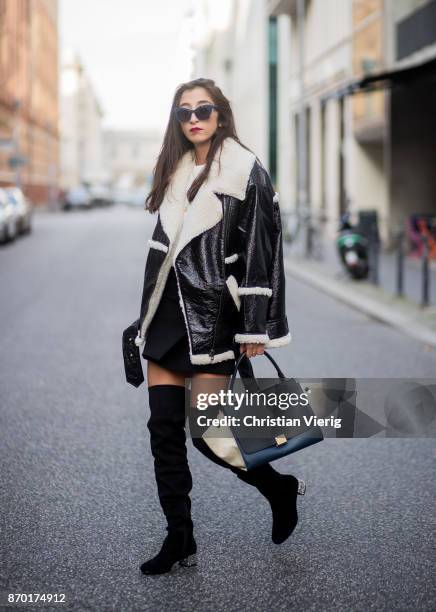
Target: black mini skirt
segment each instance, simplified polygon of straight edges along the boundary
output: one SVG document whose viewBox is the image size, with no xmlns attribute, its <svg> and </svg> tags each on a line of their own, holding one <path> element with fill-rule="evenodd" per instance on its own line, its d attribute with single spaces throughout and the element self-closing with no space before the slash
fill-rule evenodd
<svg viewBox="0 0 436 612">
<path fill-rule="evenodd" d="M 157 310 L 148 328 L 142 354 L 143 358 L 156 363 L 167 369 L 180 373 L 195 372 L 203 372 L 219 374 L 224 376 L 233 374 L 235 366 L 235 359 L 209 364 L 192 364 L 189 357 L 189 342 L 179 299 L 176 275 L 172 266 Z"/>
</svg>

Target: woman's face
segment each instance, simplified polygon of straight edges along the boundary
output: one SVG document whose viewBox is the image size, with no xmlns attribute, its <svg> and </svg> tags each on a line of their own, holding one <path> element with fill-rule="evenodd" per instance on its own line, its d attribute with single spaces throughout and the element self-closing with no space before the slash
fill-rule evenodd
<svg viewBox="0 0 436 612">
<path fill-rule="evenodd" d="M 218 126 L 218 112 L 214 109 L 209 119 L 200 121 L 193 112 L 189 121 L 180 123 L 181 128 L 187 139 L 195 145 L 203 144 L 212 138 Z M 184 91 L 179 102 L 178 106 L 182 106 L 187 108 L 194 109 L 203 104 L 209 103 L 212 104 L 214 103 L 210 95 L 207 90 L 201 87 L 196 87 L 192 89 Z"/>
</svg>

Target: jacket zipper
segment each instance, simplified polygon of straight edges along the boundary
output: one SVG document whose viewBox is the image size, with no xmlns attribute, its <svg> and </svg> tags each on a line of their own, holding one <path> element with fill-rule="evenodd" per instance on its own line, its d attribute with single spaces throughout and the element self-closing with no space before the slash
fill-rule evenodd
<svg viewBox="0 0 436 612">
<path fill-rule="evenodd" d="M 222 298 L 224 287 L 221 291 L 220 297 L 219 308 L 218 312 L 214 329 L 214 332 L 211 351 L 209 353 L 210 358 L 211 356 L 211 360 L 213 363 L 215 351 L 215 344 L 216 332 L 220 314 L 221 310 Z"/>
<path fill-rule="evenodd" d="M 225 211 L 223 205 L 223 225 L 224 243 L 223 247 L 224 255 L 222 265 L 222 277 L 225 284 L 225 257 L 227 241 L 228 227 L 226 223 L 226 218 Z M 210 350 L 209 354 L 213 363 L 215 352 L 215 348 L 216 332 L 222 305 L 222 298 L 225 287 L 224 285 L 220 295 L 219 308 L 214 329 L 214 332 L 211 352 Z"/>
<path fill-rule="evenodd" d="M 187 320 L 185 309 L 185 305 L 183 300 L 183 296 L 180 287 L 180 283 L 178 277 L 177 271 L 176 262 L 174 262 L 174 271 L 176 279 L 178 290 L 178 294 L 181 308 L 184 320 L 187 333 L 190 351 L 192 355 L 192 349 L 190 332 Z M 176 237 L 175 244 L 177 244 L 179 235 L 182 230 L 184 223 L 185 213 L 189 205 L 185 203 L 183 206 L 183 220 Z"/>
<path fill-rule="evenodd" d="M 188 341 L 190 349 L 191 354 L 193 354 L 191 340 L 190 332 L 187 320 L 186 312 L 185 311 L 185 307 L 181 290 L 180 289 L 180 285 L 178 277 L 177 270 L 175 263 L 174 264 L 174 270 L 176 278 L 178 290 L 179 299 L 182 312 L 186 329 L 188 338 Z"/>
</svg>

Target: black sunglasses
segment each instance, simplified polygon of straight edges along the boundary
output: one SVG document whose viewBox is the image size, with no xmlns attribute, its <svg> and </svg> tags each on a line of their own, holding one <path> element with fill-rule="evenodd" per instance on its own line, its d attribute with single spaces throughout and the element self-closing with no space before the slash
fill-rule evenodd
<svg viewBox="0 0 436 612">
<path fill-rule="evenodd" d="M 199 120 L 205 120 L 209 119 L 213 110 L 219 110 L 216 106 L 212 104 L 204 104 L 194 109 L 190 109 L 183 107 L 176 107 L 174 110 L 176 118 L 180 122 L 188 122 L 191 118 L 193 112 L 196 116 Z"/>
</svg>

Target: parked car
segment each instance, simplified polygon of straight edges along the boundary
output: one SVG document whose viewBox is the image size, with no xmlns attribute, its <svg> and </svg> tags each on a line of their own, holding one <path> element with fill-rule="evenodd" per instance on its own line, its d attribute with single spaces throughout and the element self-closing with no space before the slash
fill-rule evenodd
<svg viewBox="0 0 436 612">
<path fill-rule="evenodd" d="M 108 205 L 112 203 L 112 198 L 110 190 L 107 186 L 100 184 L 96 184 L 89 187 L 89 191 L 92 205 L 101 206 Z"/>
<path fill-rule="evenodd" d="M 72 209 L 89 209 L 91 206 L 91 196 L 88 189 L 84 185 L 79 185 L 74 187 L 67 190 L 64 201 L 63 207 L 65 210 Z"/>
<path fill-rule="evenodd" d="M 0 242 L 7 242 L 15 239 L 17 235 L 17 213 L 15 207 L 11 202 L 9 196 L 4 188 L 0 188 Z"/>
<path fill-rule="evenodd" d="M 124 204 L 127 202 L 128 196 L 128 189 L 118 187 L 114 187 L 112 191 L 112 197 L 115 204 Z"/>
<path fill-rule="evenodd" d="M 20 188 L 14 186 L 5 188 L 10 202 L 14 206 L 16 214 L 17 233 L 21 234 L 26 233 L 30 233 L 32 228 L 33 207 L 31 203 Z"/>
<path fill-rule="evenodd" d="M 134 207 L 138 207 L 143 208 L 147 196 L 150 190 L 146 187 L 137 187 L 131 189 L 125 194 L 124 201 L 127 205 Z"/>
</svg>

